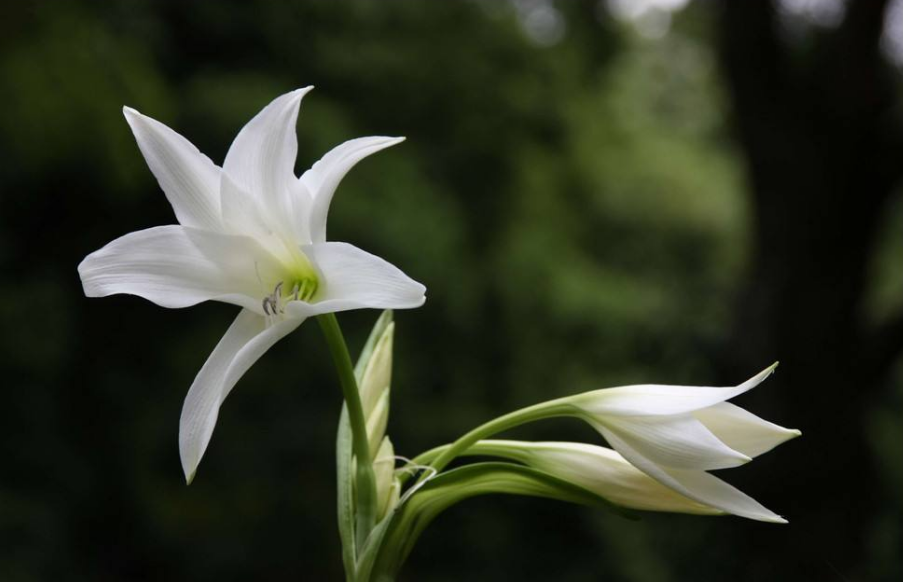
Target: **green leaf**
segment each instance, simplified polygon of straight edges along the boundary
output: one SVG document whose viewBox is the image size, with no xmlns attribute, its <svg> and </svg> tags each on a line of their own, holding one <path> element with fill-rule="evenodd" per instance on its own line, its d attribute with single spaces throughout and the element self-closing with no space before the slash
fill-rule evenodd
<svg viewBox="0 0 903 582">
<path fill-rule="evenodd" d="M 395 509 L 389 511 L 385 518 L 373 529 L 365 544 L 356 567 L 357 579 L 363 582 L 369 582 L 374 567 L 377 559 L 380 555 L 380 550 L 383 544 L 383 540 L 391 525 L 396 514 Z"/>
<path fill-rule="evenodd" d="M 518 464 L 499 462 L 487 462 L 473 464 L 442 473 L 428 481 L 407 500 L 399 505 L 385 538 L 375 570 L 376 574 L 395 576 L 423 530 L 442 512 L 456 503 L 478 495 L 498 493 L 547 498 L 594 507 L 604 508 L 624 517 L 635 518 L 635 514 L 586 489 L 538 470 Z"/>
<path fill-rule="evenodd" d="M 342 545 L 342 555 L 346 578 L 349 582 L 353 581 L 356 568 L 354 495 L 353 485 L 354 475 L 352 459 L 352 434 L 348 417 L 347 406 L 343 405 L 339 423 L 336 445 L 337 481 L 337 504 L 339 532 Z"/>
</svg>

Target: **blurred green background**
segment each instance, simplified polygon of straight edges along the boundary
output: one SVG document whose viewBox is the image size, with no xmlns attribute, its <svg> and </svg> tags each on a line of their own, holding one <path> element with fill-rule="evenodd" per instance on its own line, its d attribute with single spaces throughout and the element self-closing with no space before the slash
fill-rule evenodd
<svg viewBox="0 0 903 582">
<path fill-rule="evenodd" d="M 224 406 L 214 439 L 192 487 L 185 487 L 178 459 L 177 422 L 186 389 L 235 314 L 234 306 L 208 303 L 188 310 L 164 310 L 135 297 L 84 299 L 75 266 L 85 255 L 126 232 L 175 221 L 120 112 L 126 103 L 178 130 L 219 164 L 239 127 L 276 95 L 312 83 L 299 120 L 299 173 L 335 144 L 362 135 L 406 135 L 408 141 L 361 163 L 342 183 L 332 208 L 329 234 L 385 257 L 429 288 L 425 307 L 398 314 L 391 433 L 398 454 L 412 456 L 512 408 L 585 390 L 626 383 L 734 384 L 779 359 L 778 374 L 738 402 L 774 422 L 802 429 L 805 436 L 724 477 L 791 521 L 782 527 L 735 519 L 646 514 L 640 522 L 544 500 L 482 497 L 455 507 L 428 529 L 409 561 L 404 580 L 591 580 L 653 582 L 693 580 L 900 580 L 903 575 L 903 197 L 899 196 L 903 167 L 903 3 L 875 0 L 687 1 L 247 2 L 5 2 L 0 10 L 0 360 L 0 580 L 339 580 L 341 559 L 334 515 L 334 434 L 341 398 L 317 325 L 304 325 L 251 369 Z M 509 436 L 599 442 L 588 428 L 564 420 L 531 426 Z M 378 312 L 341 314 L 353 352 L 359 349 Z"/>
</svg>

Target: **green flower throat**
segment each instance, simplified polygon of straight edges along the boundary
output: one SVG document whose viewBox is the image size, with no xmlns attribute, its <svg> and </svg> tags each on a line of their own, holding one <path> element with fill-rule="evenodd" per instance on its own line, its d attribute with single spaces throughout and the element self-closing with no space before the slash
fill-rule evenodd
<svg viewBox="0 0 903 582">
<path fill-rule="evenodd" d="M 320 281 L 316 270 L 306 256 L 299 252 L 294 254 L 289 265 L 285 265 L 284 276 L 275 284 L 271 293 L 262 299 L 262 308 L 265 315 L 272 316 L 282 313 L 287 302 L 296 301 L 312 302 L 320 289 Z"/>
</svg>

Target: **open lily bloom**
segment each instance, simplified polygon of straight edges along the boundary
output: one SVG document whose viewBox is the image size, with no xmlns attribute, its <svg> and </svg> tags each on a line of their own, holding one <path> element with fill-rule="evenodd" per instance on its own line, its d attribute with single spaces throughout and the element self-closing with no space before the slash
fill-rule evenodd
<svg viewBox="0 0 903 582">
<path fill-rule="evenodd" d="M 86 296 L 93 297 L 122 293 L 140 296 L 164 307 L 179 308 L 210 300 L 232 303 L 243 309 L 198 374 L 187 395 L 181 415 L 179 442 L 183 468 L 189 483 L 211 438 L 220 406 L 238 380 L 261 355 L 310 316 L 359 308 L 401 309 L 422 306 L 426 289 L 388 262 L 346 243 L 326 242 L 326 218 L 335 188 L 347 172 L 364 157 L 398 143 L 404 138 L 370 137 L 351 140 L 333 149 L 299 178 L 293 174 L 297 151 L 296 123 L 301 99 L 310 87 L 279 96 L 239 131 L 220 169 L 183 137 L 162 124 L 127 107 L 123 111 L 147 162 L 172 206 L 179 224 L 150 228 L 125 235 L 86 257 L 78 267 Z"/>
<path fill-rule="evenodd" d="M 798 430 L 787 429 L 766 421 L 726 401 L 755 387 L 773 372 L 775 364 L 739 386 L 722 388 L 688 386 L 638 385 L 592 391 L 568 399 L 579 415 L 595 427 L 615 450 L 631 463 L 651 477 L 681 494 L 700 503 L 737 515 L 762 521 L 781 522 L 786 521 L 741 492 L 705 471 L 736 467 L 788 440 L 801 434 Z"/>
</svg>

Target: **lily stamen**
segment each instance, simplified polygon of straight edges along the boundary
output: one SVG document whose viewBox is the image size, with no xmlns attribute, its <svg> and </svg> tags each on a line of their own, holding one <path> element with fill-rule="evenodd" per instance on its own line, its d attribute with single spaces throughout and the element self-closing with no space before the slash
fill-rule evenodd
<svg viewBox="0 0 903 582">
<path fill-rule="evenodd" d="M 275 315 L 275 306 L 271 297 L 267 296 L 262 299 L 262 308 L 266 316 Z"/>
<path fill-rule="evenodd" d="M 283 285 L 282 280 L 275 285 L 273 292 L 269 295 L 264 297 L 262 301 L 262 307 L 266 316 L 272 317 L 283 312 L 282 308 L 280 307 L 281 289 Z"/>
</svg>

